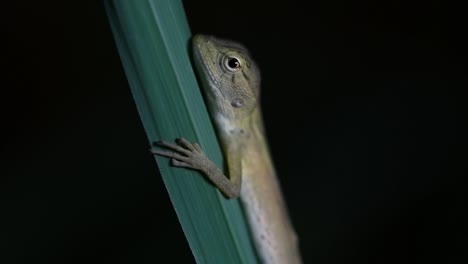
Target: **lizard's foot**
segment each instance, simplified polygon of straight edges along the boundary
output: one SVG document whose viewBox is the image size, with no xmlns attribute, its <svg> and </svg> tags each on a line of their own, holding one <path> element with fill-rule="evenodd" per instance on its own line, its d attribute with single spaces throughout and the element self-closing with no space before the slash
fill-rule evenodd
<svg viewBox="0 0 468 264">
<path fill-rule="evenodd" d="M 183 167 L 198 170 L 202 170 L 206 166 L 209 161 L 205 154 L 197 143 L 192 143 L 183 138 L 175 140 L 177 144 L 170 143 L 165 141 L 156 142 L 156 144 L 163 147 L 171 150 L 176 152 L 169 152 L 160 150 L 153 148 L 150 150 L 152 154 L 158 155 L 166 157 L 171 158 L 171 165 L 178 167 Z"/>
</svg>

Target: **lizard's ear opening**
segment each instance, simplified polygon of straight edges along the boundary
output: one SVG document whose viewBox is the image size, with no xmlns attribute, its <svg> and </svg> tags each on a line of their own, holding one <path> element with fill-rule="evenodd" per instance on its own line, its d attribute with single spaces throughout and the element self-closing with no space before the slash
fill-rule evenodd
<svg viewBox="0 0 468 264">
<path fill-rule="evenodd" d="M 243 106 L 244 105 L 244 101 L 242 99 L 238 98 L 237 98 L 235 99 L 231 102 L 231 105 L 236 108 L 239 108 Z"/>
</svg>

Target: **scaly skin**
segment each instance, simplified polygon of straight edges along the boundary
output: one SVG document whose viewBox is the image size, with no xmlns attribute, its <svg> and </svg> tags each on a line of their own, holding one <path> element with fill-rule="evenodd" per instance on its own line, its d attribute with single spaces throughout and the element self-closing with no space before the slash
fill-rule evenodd
<svg viewBox="0 0 468 264">
<path fill-rule="evenodd" d="M 195 65 L 198 71 L 211 117 L 216 126 L 225 157 L 227 161 L 229 178 L 205 155 L 197 143 L 191 143 L 182 138 L 177 140 L 177 145 L 162 141 L 158 144 L 176 152 L 170 152 L 152 149 L 153 154 L 169 157 L 174 166 L 183 167 L 200 171 L 229 198 L 240 198 L 248 220 L 258 254 L 262 263 L 275 264 L 294 264 L 301 263 L 296 234 L 291 225 L 263 132 L 263 126 L 259 104 L 260 78 L 260 72 L 246 49 L 238 43 L 203 35 L 196 35 L 193 39 L 193 49 Z"/>
</svg>

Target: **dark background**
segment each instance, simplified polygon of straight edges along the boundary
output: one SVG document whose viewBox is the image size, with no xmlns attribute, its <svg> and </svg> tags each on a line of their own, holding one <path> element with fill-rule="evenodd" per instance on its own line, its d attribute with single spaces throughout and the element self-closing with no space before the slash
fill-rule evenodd
<svg viewBox="0 0 468 264">
<path fill-rule="evenodd" d="M 240 41 L 248 47 L 262 70 L 263 86 L 262 100 L 269 142 L 294 224 L 299 234 L 304 263 L 424 263 L 431 261 L 450 263 L 466 261 L 466 221 L 462 214 L 466 209 L 461 178 L 466 172 L 461 125 L 465 118 L 465 98 L 459 90 L 466 90 L 465 52 L 462 8 L 442 1 L 315 1 L 184 1 L 192 33 L 206 33 Z M 1 17 L 4 66 L 0 110 L 2 136 L 0 173 L 1 263 L 192 263 L 193 259 L 152 158 L 147 152 L 148 144 L 125 78 L 101 1 L 9 1 L 2 4 Z"/>
</svg>

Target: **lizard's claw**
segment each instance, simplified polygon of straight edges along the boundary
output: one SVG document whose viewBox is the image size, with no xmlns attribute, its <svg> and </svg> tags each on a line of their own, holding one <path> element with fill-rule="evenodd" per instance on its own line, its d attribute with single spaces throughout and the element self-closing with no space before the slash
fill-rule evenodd
<svg viewBox="0 0 468 264">
<path fill-rule="evenodd" d="M 171 164 L 177 167 L 181 167 L 199 170 L 203 169 L 209 160 L 203 152 L 200 146 L 196 143 L 191 143 L 184 138 L 180 138 L 176 140 L 176 144 L 171 143 L 164 141 L 155 142 L 160 146 L 168 149 L 174 151 L 174 152 L 163 151 L 155 148 L 151 148 L 151 153 L 157 155 L 166 157 L 171 158 Z"/>
</svg>

